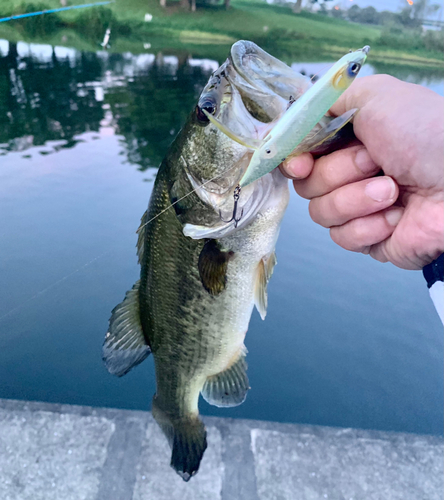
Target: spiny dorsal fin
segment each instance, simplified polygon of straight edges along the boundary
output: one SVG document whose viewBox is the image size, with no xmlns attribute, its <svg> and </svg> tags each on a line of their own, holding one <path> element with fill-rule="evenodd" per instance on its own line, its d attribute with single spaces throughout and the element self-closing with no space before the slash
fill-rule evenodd
<svg viewBox="0 0 444 500">
<path fill-rule="evenodd" d="M 144 256 L 145 246 L 145 236 L 148 218 L 148 210 L 146 210 L 141 219 L 141 222 L 139 227 L 137 231 L 138 236 L 137 247 L 138 262 L 141 264 L 143 260 Z"/>
<path fill-rule="evenodd" d="M 267 312 L 267 305 L 268 301 L 267 294 L 267 285 L 272 274 L 275 265 L 277 261 L 274 251 L 267 259 L 262 258 L 258 265 L 254 293 L 254 299 L 256 307 L 262 319 L 264 320 Z"/>
<path fill-rule="evenodd" d="M 204 287 L 211 295 L 217 295 L 225 289 L 226 285 L 226 274 L 229 260 L 234 255 L 233 252 L 227 252 L 221 251 L 216 240 L 211 239 L 206 242 L 199 256 L 198 267 L 201 280 Z"/>
<path fill-rule="evenodd" d="M 232 407 L 240 405 L 245 400 L 249 385 L 248 377 L 246 373 L 247 365 L 245 358 L 247 352 L 244 345 L 235 361 L 228 369 L 213 376 L 208 378 L 203 387 L 201 392 L 203 397 L 209 404 L 220 407 Z"/>
<path fill-rule="evenodd" d="M 127 292 L 124 300 L 112 310 L 109 329 L 106 335 L 102 351 L 103 360 L 109 372 L 120 377 L 124 375 L 135 366 L 143 361 L 151 352 L 150 348 L 146 343 L 143 333 L 140 317 L 139 302 L 139 293 L 140 280 L 135 283 L 131 290 Z"/>
</svg>

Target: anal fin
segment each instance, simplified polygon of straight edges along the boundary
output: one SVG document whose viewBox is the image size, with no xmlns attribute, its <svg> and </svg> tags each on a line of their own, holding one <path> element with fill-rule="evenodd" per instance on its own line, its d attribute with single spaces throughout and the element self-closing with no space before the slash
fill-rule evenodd
<svg viewBox="0 0 444 500">
<path fill-rule="evenodd" d="M 247 364 L 245 359 L 246 355 L 246 348 L 243 346 L 238 358 L 229 368 L 215 375 L 208 378 L 203 387 L 201 392 L 204 399 L 210 404 L 219 407 L 232 407 L 237 406 L 244 402 L 249 388 L 249 384 L 248 377 L 246 373 L 247 368 Z"/>
<path fill-rule="evenodd" d="M 103 360 L 109 372 L 119 377 L 124 375 L 135 366 L 140 363 L 149 355 L 151 351 L 145 340 L 140 319 L 139 296 L 139 291 L 140 281 L 137 281 L 131 290 L 127 292 L 124 300 L 113 309 L 110 321 L 109 329 L 106 335 L 102 350 L 102 354 Z"/>
</svg>

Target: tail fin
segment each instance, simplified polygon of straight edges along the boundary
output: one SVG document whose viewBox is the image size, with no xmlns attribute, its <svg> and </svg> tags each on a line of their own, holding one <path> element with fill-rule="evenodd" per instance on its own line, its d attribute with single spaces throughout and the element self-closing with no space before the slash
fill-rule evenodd
<svg viewBox="0 0 444 500">
<path fill-rule="evenodd" d="M 161 428 L 167 438 L 172 449 L 171 466 L 181 476 L 184 481 L 189 481 L 191 477 L 197 473 L 204 453 L 207 447 L 206 430 L 202 421 L 196 416 L 188 416 L 175 419 L 171 418 L 167 413 L 160 408 L 155 396 L 153 397 L 152 412 L 155 419 Z"/>
</svg>

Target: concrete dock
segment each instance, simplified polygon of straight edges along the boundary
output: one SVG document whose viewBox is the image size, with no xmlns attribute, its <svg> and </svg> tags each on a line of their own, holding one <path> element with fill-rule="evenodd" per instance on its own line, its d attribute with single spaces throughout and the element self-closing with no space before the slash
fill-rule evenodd
<svg viewBox="0 0 444 500">
<path fill-rule="evenodd" d="M 303 500 L 443 500 L 443 443 L 440 437 L 348 429 L 207 417 L 208 447 L 197 476 L 186 483 L 169 467 L 170 451 L 166 441 L 150 413 L 144 412 L 7 400 L 0 400 L 0 500 Z"/>
</svg>

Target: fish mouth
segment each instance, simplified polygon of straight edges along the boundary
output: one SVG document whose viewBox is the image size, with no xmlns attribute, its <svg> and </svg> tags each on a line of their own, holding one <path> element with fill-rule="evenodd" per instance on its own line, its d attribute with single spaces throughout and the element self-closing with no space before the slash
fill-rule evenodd
<svg viewBox="0 0 444 500">
<path fill-rule="evenodd" d="M 217 120 L 238 137 L 248 139 L 261 140 L 265 138 L 278 119 L 284 114 L 292 101 L 300 97 L 311 85 L 310 79 L 294 71 L 284 63 L 269 54 L 252 42 L 242 40 L 233 44 L 228 58 L 213 74 L 200 96 L 197 109 L 204 109 L 214 115 Z M 216 182 L 207 182 L 204 190 L 222 195 L 234 189 L 247 167 L 253 153 L 251 149 L 232 142 L 232 162 L 224 168 L 224 176 Z M 193 174 L 198 181 L 209 180 L 202 178 L 197 174 Z"/>
<path fill-rule="evenodd" d="M 263 123 L 269 123 L 280 117 L 286 110 L 290 101 L 294 100 L 301 96 L 311 85 L 310 79 L 294 71 L 286 64 L 269 54 L 251 41 L 240 40 L 232 46 L 229 57 L 228 78 L 233 87 L 239 92 L 246 109 L 252 117 Z"/>
</svg>

